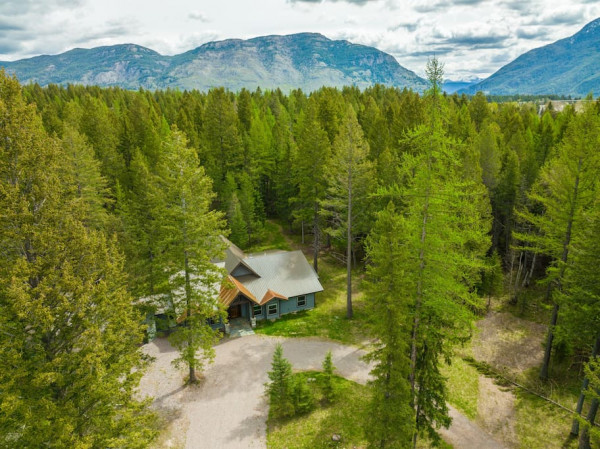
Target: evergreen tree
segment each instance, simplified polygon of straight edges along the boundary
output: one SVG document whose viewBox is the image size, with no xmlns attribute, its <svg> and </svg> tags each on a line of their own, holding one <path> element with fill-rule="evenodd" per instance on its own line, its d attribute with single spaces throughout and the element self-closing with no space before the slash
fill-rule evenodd
<svg viewBox="0 0 600 449">
<path fill-rule="evenodd" d="M 295 414 L 304 414 L 310 412 L 315 406 L 314 396 L 305 379 L 301 376 L 293 376 L 292 381 L 292 388 L 291 386 L 292 395 L 293 409 Z"/>
<path fill-rule="evenodd" d="M 4 368 L 0 372 L 0 446 L 29 448 L 100 447 L 144 448 L 155 436 L 153 417 L 146 408 L 146 404 L 133 398 L 145 364 L 139 346 L 142 340 L 141 316 L 132 305 L 132 299 L 126 291 L 122 258 L 113 239 L 107 239 L 103 233 L 84 226 L 77 211 L 71 212 L 77 185 L 69 174 L 67 158 L 57 141 L 47 137 L 33 106 L 25 106 L 18 82 L 0 73 L 0 115 L 3 119 L 0 135 L 0 272 L 0 362 Z"/>
<path fill-rule="evenodd" d="M 344 242 L 346 247 L 347 283 L 347 318 L 353 318 L 352 301 L 352 262 L 354 241 L 359 235 L 363 235 L 367 229 L 371 213 L 371 208 L 369 202 L 369 195 L 374 191 L 375 185 L 373 164 L 368 160 L 368 145 L 365 141 L 354 111 L 349 105 L 345 116 L 333 145 L 334 154 L 331 160 L 331 166 L 326 197 L 322 203 L 324 210 L 323 214 L 329 222 L 326 231 L 329 235 Z"/>
<path fill-rule="evenodd" d="M 318 273 L 318 255 L 320 250 L 321 232 L 321 224 L 320 203 L 325 197 L 331 147 L 326 132 L 320 125 L 317 118 L 317 111 L 315 101 L 310 99 L 306 110 L 301 122 L 298 138 L 298 153 L 295 166 L 295 178 L 298 194 L 293 200 L 296 205 L 294 215 L 299 222 L 312 222 L 313 234 L 313 267 Z"/>
<path fill-rule="evenodd" d="M 412 316 L 410 335 L 410 362 L 409 379 L 415 415 L 414 445 L 418 434 L 427 433 L 433 441 L 438 441 L 437 426 L 449 424 L 445 380 L 439 370 L 440 363 L 450 359 L 452 346 L 468 339 L 471 331 L 472 312 L 482 310 L 481 301 L 474 291 L 474 286 L 478 283 L 488 245 L 486 234 L 488 230 L 489 201 L 476 159 L 470 161 L 468 167 L 458 156 L 468 154 L 462 145 L 447 137 L 441 119 L 443 115 L 440 91 L 443 69 L 437 59 L 428 62 L 427 71 L 431 86 L 426 98 L 429 114 L 428 123 L 407 134 L 405 145 L 408 151 L 403 158 L 400 174 L 403 184 L 396 192 L 402 206 L 401 214 L 405 219 L 403 223 L 402 246 L 407 254 L 398 261 L 406 286 L 395 291 L 397 296 L 407 295 L 411 304 Z"/>
<path fill-rule="evenodd" d="M 292 367 L 288 360 L 283 357 L 283 350 L 281 344 L 277 344 L 274 351 L 271 369 L 268 374 L 270 382 L 266 385 L 266 389 L 270 402 L 270 408 L 269 413 L 275 417 L 280 417 L 293 416 L 295 413 L 292 392 Z"/>
<path fill-rule="evenodd" d="M 540 233 L 520 234 L 519 238 L 529 244 L 528 249 L 551 257 L 553 261 L 547 272 L 547 280 L 550 284 L 547 290 L 548 299 L 552 299 L 553 309 L 540 376 L 544 381 L 549 376 L 549 367 L 560 304 L 552 295 L 553 289 L 560 295 L 564 278 L 570 265 L 569 255 L 572 241 L 580 235 L 583 229 L 581 221 L 586 211 L 593 206 L 597 180 L 597 174 L 600 169 L 600 157 L 598 157 L 597 146 L 600 140 L 600 119 L 594 110 L 588 107 L 583 113 L 575 117 L 565 134 L 565 138 L 558 150 L 558 157 L 549 162 L 542 170 L 540 177 L 529 196 L 530 200 L 540 205 L 544 212 L 539 215 L 529 211 L 521 211 L 521 217 L 538 229 Z"/>
<path fill-rule="evenodd" d="M 180 353 L 177 363 L 185 363 L 189 369 L 189 383 L 197 382 L 196 371 L 202 368 L 204 359 L 211 360 L 214 356 L 213 345 L 217 338 L 217 333 L 209 324 L 209 319 L 218 319 L 225 316 L 218 298 L 219 286 L 224 277 L 211 261 L 223 256 L 224 244 L 219 236 L 224 233 L 223 214 L 209 209 L 214 196 L 211 182 L 199 165 L 195 151 L 187 146 L 187 141 L 176 128 L 164 142 L 155 178 L 157 197 L 155 215 L 160 218 L 159 243 L 159 265 L 164 273 L 168 275 L 168 296 L 176 315 L 182 323 L 170 336 L 170 340 Z"/>
<path fill-rule="evenodd" d="M 411 301 L 410 296 L 398 294 L 411 285 L 407 284 L 402 262 L 404 258 L 410 257 L 403 242 L 404 222 L 391 203 L 384 210 L 378 213 L 375 225 L 367 241 L 367 256 L 370 262 L 367 269 L 367 284 L 366 293 L 372 306 L 370 316 L 378 343 L 375 348 L 369 355 L 370 360 L 375 361 L 375 367 L 371 373 L 374 379 L 371 383 L 373 395 L 365 428 L 369 446 L 375 448 L 410 448 L 414 431 L 414 413 L 409 379 L 410 365 L 410 350 L 409 352 Z"/>
<path fill-rule="evenodd" d="M 247 231 L 246 224 L 240 203 L 238 199 L 237 192 L 234 192 L 231 197 L 229 208 L 227 216 L 229 224 L 230 234 L 230 240 L 235 244 L 242 247 L 247 241 L 248 236 Z"/>
<path fill-rule="evenodd" d="M 101 174 L 101 163 L 95 158 L 93 149 L 88 145 L 83 137 L 74 129 L 66 124 L 61 143 L 67 160 L 66 168 L 67 174 L 75 183 L 76 188 L 74 200 L 72 204 L 84 222 L 95 229 L 107 229 L 109 218 L 106 207 L 111 201 L 107 180 Z"/>
<path fill-rule="evenodd" d="M 600 258 L 600 243 L 597 236 L 600 231 L 600 207 L 597 199 L 594 207 L 584 215 L 582 221 L 583 229 L 580 235 L 575 236 L 572 243 L 570 253 L 570 268 L 565 273 L 562 291 L 557 292 L 556 299 L 563 311 L 561 321 L 557 326 L 557 337 L 567 346 L 573 349 L 574 353 L 582 353 L 591 360 L 597 357 L 600 352 L 600 268 L 597 262 Z M 575 411 L 579 416 L 582 412 L 585 398 L 589 395 L 590 376 L 585 376 Z M 577 416 L 573 422 L 571 434 L 578 435 L 579 431 L 579 420 Z"/>
<path fill-rule="evenodd" d="M 324 399 L 328 402 L 332 402 L 335 398 L 336 394 L 334 384 L 334 375 L 335 367 L 332 360 L 332 355 L 331 351 L 328 351 L 322 365 L 323 373 L 323 382 L 322 387 Z"/>
<path fill-rule="evenodd" d="M 595 357 L 589 361 L 585 369 L 585 377 L 590 380 L 589 388 L 587 393 L 591 398 L 591 404 L 583 428 L 581 429 L 578 449 L 592 449 L 590 440 L 591 434 L 593 434 L 600 438 L 600 431 L 596 428 L 594 426 L 595 419 L 600 405 L 600 357 Z"/>
</svg>

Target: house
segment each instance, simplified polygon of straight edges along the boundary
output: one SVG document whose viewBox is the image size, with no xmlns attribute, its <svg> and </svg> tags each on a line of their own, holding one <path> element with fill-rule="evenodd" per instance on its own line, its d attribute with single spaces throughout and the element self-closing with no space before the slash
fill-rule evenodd
<svg viewBox="0 0 600 449">
<path fill-rule="evenodd" d="M 301 251 L 287 251 L 277 250 L 251 254 L 246 254 L 239 248 L 228 240 L 224 239 L 228 246 L 225 259 L 216 263 L 228 272 L 228 282 L 223 285 L 220 290 L 219 299 L 227 308 L 228 319 L 242 318 L 250 320 L 275 319 L 283 315 L 294 312 L 315 308 L 315 294 L 324 291 L 317 274 L 309 264 Z"/>
</svg>

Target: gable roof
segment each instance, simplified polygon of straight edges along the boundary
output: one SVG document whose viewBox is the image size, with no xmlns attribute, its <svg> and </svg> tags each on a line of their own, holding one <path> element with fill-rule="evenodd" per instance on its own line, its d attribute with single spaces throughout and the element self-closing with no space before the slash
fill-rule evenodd
<svg viewBox="0 0 600 449">
<path fill-rule="evenodd" d="M 262 305 L 274 298 L 284 299 L 309 293 L 320 292 L 323 288 L 319 281 L 318 276 L 301 251 L 275 251 L 253 254 L 247 254 L 223 237 L 223 239 L 229 246 L 227 250 L 224 264 L 233 287 L 221 289 L 221 300 L 228 306 L 240 292 L 257 304 Z M 231 275 L 241 264 L 251 272 L 240 276 Z"/>
</svg>

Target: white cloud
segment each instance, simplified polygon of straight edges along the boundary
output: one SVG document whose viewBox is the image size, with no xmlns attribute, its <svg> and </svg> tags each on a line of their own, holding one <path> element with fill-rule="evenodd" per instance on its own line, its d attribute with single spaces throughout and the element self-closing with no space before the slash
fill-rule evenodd
<svg viewBox="0 0 600 449">
<path fill-rule="evenodd" d="M 329 37 L 377 47 L 394 55 L 402 65 L 422 75 L 428 57 L 435 53 L 445 64 L 447 78 L 460 78 L 488 75 L 523 52 L 573 34 L 600 14 L 600 4 L 591 0 L 574 0 L 568 7 L 553 0 L 315 0 L 262 0 L 258 2 L 243 0 L 222 0 L 218 2 L 199 2 L 195 0 L 181 0 L 165 6 L 164 1 L 154 0 L 0 0 L 0 60 L 12 60 L 44 53 L 49 54 L 61 52 L 76 46 L 88 47 L 129 42 L 149 47 L 163 54 L 173 54 L 188 50 L 209 41 L 230 38 L 249 38 L 262 35 L 304 32 L 319 32 Z"/>
<path fill-rule="evenodd" d="M 193 11 L 188 14 L 188 18 L 199 21 L 204 23 L 209 22 L 209 20 L 207 16 L 202 12 L 198 11 Z"/>
</svg>

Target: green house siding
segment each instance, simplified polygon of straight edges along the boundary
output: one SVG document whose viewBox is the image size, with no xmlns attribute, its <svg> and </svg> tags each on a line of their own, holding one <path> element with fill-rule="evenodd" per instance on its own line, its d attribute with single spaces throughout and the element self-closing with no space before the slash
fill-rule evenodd
<svg viewBox="0 0 600 449">
<path fill-rule="evenodd" d="M 302 310 L 306 310 L 314 308 L 314 293 L 309 293 L 311 294 L 301 295 L 305 297 L 305 304 L 298 307 L 298 297 L 292 297 L 287 300 L 280 300 L 280 315 L 294 312 Z"/>
<path fill-rule="evenodd" d="M 310 293 L 305 295 L 304 305 L 298 305 L 298 297 L 292 297 L 287 300 L 274 299 L 261 306 L 262 315 L 255 315 L 256 320 L 266 319 L 275 319 L 283 315 L 303 310 L 308 310 L 314 308 L 315 304 L 315 293 Z M 277 312 L 273 314 L 268 314 L 269 306 L 277 304 Z"/>
</svg>

